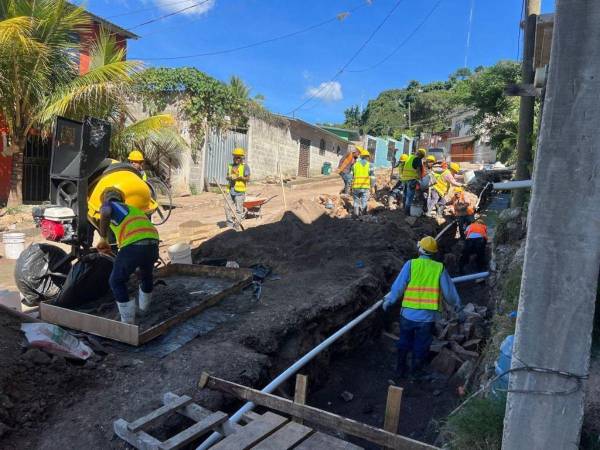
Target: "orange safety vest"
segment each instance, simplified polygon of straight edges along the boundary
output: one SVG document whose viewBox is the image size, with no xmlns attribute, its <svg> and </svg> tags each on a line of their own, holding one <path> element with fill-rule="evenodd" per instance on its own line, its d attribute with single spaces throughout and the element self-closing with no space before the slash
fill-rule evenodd
<svg viewBox="0 0 600 450">
<path fill-rule="evenodd" d="M 487 240 L 487 226 L 484 224 L 479 223 L 475 222 L 467 227 L 466 232 L 466 238 L 469 239 L 471 234 L 475 233 L 480 234 L 483 238 Z"/>
</svg>

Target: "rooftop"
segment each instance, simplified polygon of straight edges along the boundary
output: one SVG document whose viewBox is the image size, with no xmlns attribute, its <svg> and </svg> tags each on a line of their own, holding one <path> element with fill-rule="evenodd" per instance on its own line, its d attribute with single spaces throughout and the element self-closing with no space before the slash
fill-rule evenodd
<svg viewBox="0 0 600 450">
<path fill-rule="evenodd" d="M 114 33 L 119 34 L 123 36 L 128 39 L 138 39 L 139 37 L 138 35 L 107 20 L 90 12 L 86 8 L 85 12 L 90 16 L 92 20 L 102 25 L 110 31 Z M 70 3 L 68 4 L 75 8 L 78 7 L 77 5 Z M 85 9 L 85 6 L 80 6 Z"/>
</svg>

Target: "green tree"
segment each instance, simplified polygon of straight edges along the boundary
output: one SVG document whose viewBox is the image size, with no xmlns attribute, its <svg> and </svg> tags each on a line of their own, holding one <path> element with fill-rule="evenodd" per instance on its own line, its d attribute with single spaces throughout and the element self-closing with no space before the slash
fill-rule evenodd
<svg viewBox="0 0 600 450">
<path fill-rule="evenodd" d="M 250 94 L 250 90 L 248 86 L 244 83 L 242 79 L 236 76 L 231 76 L 229 84 L 230 88 L 234 96 L 240 99 L 244 99 L 244 100 L 248 99 Z"/>
<path fill-rule="evenodd" d="M 358 105 L 355 105 L 348 108 L 344 111 L 345 120 L 343 126 L 346 128 L 357 129 L 362 126 L 362 114 Z"/>
</svg>

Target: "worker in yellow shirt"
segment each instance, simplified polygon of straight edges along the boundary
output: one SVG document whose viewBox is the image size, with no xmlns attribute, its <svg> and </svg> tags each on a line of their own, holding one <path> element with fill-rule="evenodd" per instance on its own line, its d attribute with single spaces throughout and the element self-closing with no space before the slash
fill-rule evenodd
<svg viewBox="0 0 600 450">
<path fill-rule="evenodd" d="M 225 204 L 225 210 L 227 221 L 227 225 L 232 228 L 239 229 L 238 223 L 242 221 L 244 214 L 244 208 L 243 204 L 246 197 L 247 184 L 250 178 L 250 167 L 244 163 L 245 152 L 243 148 L 235 148 L 232 153 L 233 157 L 233 162 L 228 164 L 227 171 L 227 179 L 229 183 L 229 192 L 232 203 L 237 215 L 238 221 L 234 219 L 231 209 Z"/>
<path fill-rule="evenodd" d="M 137 170 L 144 181 L 147 181 L 148 177 L 143 167 L 144 161 L 144 155 L 139 149 L 135 149 L 129 153 L 128 158 L 129 163 Z"/>
<path fill-rule="evenodd" d="M 404 165 L 409 158 L 408 154 L 403 153 L 400 157 L 397 164 L 394 164 L 394 168 L 398 168 L 399 179 L 397 183 L 393 187 L 390 192 L 390 195 L 388 201 L 388 207 L 392 208 L 394 199 L 400 206 L 402 202 L 404 183 L 401 178 L 402 172 Z"/>
<path fill-rule="evenodd" d="M 419 180 L 423 177 L 423 160 L 426 156 L 427 151 L 420 147 L 415 154 L 409 156 L 402 168 L 401 175 L 401 179 L 404 183 L 404 209 L 406 215 L 410 215 L 410 210 L 416 194 L 417 184 Z"/>
<path fill-rule="evenodd" d="M 460 168 L 459 163 L 451 162 L 446 170 L 444 170 L 432 187 L 430 196 L 428 199 L 427 205 L 428 215 L 442 215 L 440 210 L 445 204 L 445 197 L 448 193 L 451 186 L 458 187 L 464 187 L 462 183 L 457 182 L 454 176 L 460 172 Z M 437 211 L 433 211 L 435 207 Z"/>
<path fill-rule="evenodd" d="M 367 204 L 369 199 L 374 173 L 373 169 L 369 161 L 370 157 L 369 151 L 357 145 L 356 148 L 359 152 L 359 159 L 353 164 L 353 182 L 352 187 L 353 195 L 354 217 L 358 217 L 367 213 Z"/>
</svg>

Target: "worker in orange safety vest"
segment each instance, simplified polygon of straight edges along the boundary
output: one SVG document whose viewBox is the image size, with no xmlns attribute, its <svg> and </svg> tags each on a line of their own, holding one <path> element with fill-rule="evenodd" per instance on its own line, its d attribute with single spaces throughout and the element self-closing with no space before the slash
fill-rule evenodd
<svg viewBox="0 0 600 450">
<path fill-rule="evenodd" d="M 487 266 L 486 259 L 486 248 L 488 236 L 487 231 L 487 226 L 481 217 L 471 224 L 465 230 L 466 237 L 463 249 L 459 263 L 460 272 L 463 273 L 465 268 L 469 263 L 472 255 L 476 255 L 477 272 L 485 271 Z"/>
</svg>

